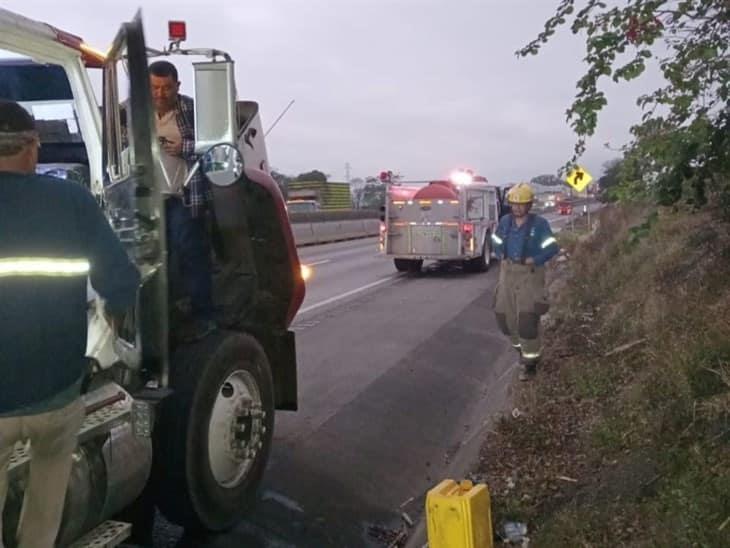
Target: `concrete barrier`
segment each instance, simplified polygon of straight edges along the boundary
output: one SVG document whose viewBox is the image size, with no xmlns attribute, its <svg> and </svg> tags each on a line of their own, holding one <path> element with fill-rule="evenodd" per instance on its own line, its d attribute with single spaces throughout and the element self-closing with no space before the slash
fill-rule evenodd
<svg viewBox="0 0 730 548">
<path fill-rule="evenodd" d="M 292 228 L 295 240 L 297 246 L 311 245 L 362 238 L 377 236 L 379 232 L 380 222 L 378 218 L 368 218 L 366 219 L 344 219 L 314 222 L 292 222 Z"/>
</svg>

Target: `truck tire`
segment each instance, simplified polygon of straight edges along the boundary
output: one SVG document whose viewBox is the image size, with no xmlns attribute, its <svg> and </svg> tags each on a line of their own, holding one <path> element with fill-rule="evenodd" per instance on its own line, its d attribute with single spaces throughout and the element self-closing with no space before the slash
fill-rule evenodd
<svg viewBox="0 0 730 548">
<path fill-rule="evenodd" d="M 400 272 L 420 272 L 423 264 L 423 260 L 407 259 L 403 259 L 395 258 L 394 261 L 395 268 Z"/>
<path fill-rule="evenodd" d="M 475 273 L 488 271 L 491 261 L 491 246 L 489 243 L 489 235 L 488 233 L 483 245 L 482 254 L 478 257 L 468 260 L 464 260 L 463 267 L 466 272 Z"/>
<path fill-rule="evenodd" d="M 170 521 L 194 531 L 224 531 L 235 525 L 252 505 L 268 459 L 274 426 L 274 403 L 272 375 L 267 357 L 260 344 L 250 335 L 220 331 L 199 342 L 179 349 L 171 361 L 170 385 L 174 393 L 163 401 L 155 427 L 153 477 L 156 504 Z"/>
</svg>

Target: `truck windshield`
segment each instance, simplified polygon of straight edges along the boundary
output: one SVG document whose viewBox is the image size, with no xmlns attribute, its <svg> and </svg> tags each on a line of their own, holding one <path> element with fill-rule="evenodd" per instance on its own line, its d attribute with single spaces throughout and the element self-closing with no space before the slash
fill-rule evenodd
<svg viewBox="0 0 730 548">
<path fill-rule="evenodd" d="M 1 60 L 0 65 L 0 97 L 20 102 L 40 101 L 73 100 L 73 94 L 67 77 L 63 68 L 57 65 L 39 64 L 26 60 Z"/>
<path fill-rule="evenodd" d="M 39 163 L 44 164 L 66 163 L 79 164 L 89 164 L 75 109 L 72 90 L 65 70 L 59 65 L 37 63 L 25 58 L 0 58 L 0 98 L 16 101 L 29 111 L 35 119 L 42 146 L 39 152 Z"/>
</svg>

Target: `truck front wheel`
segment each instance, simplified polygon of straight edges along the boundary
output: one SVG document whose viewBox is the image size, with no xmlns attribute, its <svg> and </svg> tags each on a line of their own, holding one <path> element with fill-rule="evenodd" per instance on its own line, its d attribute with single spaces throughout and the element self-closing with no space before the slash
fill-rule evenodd
<svg viewBox="0 0 730 548">
<path fill-rule="evenodd" d="M 219 332 L 194 345 L 181 348 L 172 360 L 170 383 L 174 393 L 163 402 L 155 431 L 154 480 L 157 505 L 169 520 L 193 530 L 223 531 L 230 528 L 238 522 L 255 500 L 256 492 L 264 471 L 271 444 L 274 421 L 273 381 L 269 363 L 264 350 L 253 337 L 239 333 Z"/>
</svg>

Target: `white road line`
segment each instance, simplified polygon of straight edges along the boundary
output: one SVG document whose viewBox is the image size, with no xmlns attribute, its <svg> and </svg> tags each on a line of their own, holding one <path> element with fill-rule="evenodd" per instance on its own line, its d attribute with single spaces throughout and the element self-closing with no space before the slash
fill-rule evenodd
<svg viewBox="0 0 730 548">
<path fill-rule="evenodd" d="M 398 273 L 387 278 L 382 279 L 330 298 L 299 310 L 298 314 L 300 315 L 322 307 L 343 299 L 391 281 L 400 276 Z"/>
</svg>

